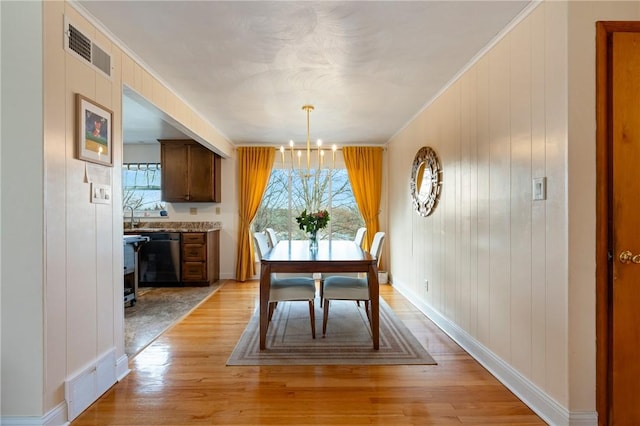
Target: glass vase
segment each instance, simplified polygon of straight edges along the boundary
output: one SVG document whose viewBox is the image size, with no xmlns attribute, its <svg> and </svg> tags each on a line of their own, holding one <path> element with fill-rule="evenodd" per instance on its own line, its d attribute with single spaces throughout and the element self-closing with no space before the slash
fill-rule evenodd
<svg viewBox="0 0 640 426">
<path fill-rule="evenodd" d="M 309 249 L 313 251 L 317 250 L 318 248 L 318 239 L 317 231 L 310 231 L 312 232 L 308 232 L 309 244 Z"/>
</svg>

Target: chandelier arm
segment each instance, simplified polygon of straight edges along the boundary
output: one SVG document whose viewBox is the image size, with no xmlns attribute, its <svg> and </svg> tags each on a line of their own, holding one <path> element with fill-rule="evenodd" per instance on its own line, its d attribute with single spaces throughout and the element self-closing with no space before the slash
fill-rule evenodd
<svg viewBox="0 0 640 426">
<path fill-rule="evenodd" d="M 310 176 L 310 160 L 311 156 L 310 141 L 310 111 L 314 110 L 314 106 L 312 105 L 305 105 L 301 108 L 306 111 L 307 115 L 307 137 L 306 141 L 307 153 L 307 176 Z"/>
</svg>

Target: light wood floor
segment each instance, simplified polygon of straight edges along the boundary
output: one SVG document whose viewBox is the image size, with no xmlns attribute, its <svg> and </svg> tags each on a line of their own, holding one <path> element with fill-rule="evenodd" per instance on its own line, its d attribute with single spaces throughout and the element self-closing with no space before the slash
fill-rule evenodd
<svg viewBox="0 0 640 426">
<path fill-rule="evenodd" d="M 297 366 L 227 367 L 225 363 L 256 307 L 259 282 L 242 283 L 229 281 L 194 312 L 137 355 L 130 363 L 131 373 L 112 388 L 73 422 L 72 426 L 93 425 L 169 425 L 212 424 L 219 425 L 302 424 L 467 425 L 478 424 L 545 425 L 542 420 L 389 285 L 381 285 L 381 295 L 438 362 L 437 366 Z"/>
</svg>

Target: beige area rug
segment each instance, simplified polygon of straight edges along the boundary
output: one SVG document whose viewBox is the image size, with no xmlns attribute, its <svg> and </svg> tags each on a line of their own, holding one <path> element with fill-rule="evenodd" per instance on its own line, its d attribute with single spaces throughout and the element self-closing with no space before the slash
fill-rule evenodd
<svg viewBox="0 0 640 426">
<path fill-rule="evenodd" d="M 216 291 L 220 286 L 220 281 L 209 287 L 140 287 L 137 294 L 137 302 L 135 306 L 125 307 L 125 352 L 129 357 L 133 357 L 157 338 L 166 330 L 184 317 Z"/>
<path fill-rule="evenodd" d="M 359 308 L 354 301 L 331 301 L 326 337 L 322 338 L 322 311 L 316 299 L 316 338 L 312 340 L 308 306 L 307 302 L 280 302 L 269 326 L 265 351 L 259 351 L 259 312 L 255 312 L 227 362 L 227 365 L 396 365 L 437 364 L 381 297 L 380 302 L 380 350 L 373 350 L 369 324 L 362 303 Z"/>
</svg>

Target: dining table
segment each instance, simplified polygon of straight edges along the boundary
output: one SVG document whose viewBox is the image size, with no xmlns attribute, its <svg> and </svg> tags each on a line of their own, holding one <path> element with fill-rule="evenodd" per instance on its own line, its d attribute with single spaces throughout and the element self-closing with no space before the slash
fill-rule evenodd
<svg viewBox="0 0 640 426">
<path fill-rule="evenodd" d="M 370 304 L 371 313 L 370 322 L 373 345 L 374 350 L 379 350 L 379 289 L 377 265 L 377 259 L 353 241 L 341 240 L 319 240 L 317 248 L 311 248 L 309 242 L 305 240 L 281 240 L 261 258 L 260 285 L 260 350 L 264 350 L 266 346 L 266 336 L 269 323 L 268 311 L 271 277 L 273 273 L 343 273 L 363 272 L 367 274 L 367 281 L 369 286 Z"/>
</svg>

